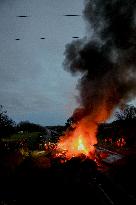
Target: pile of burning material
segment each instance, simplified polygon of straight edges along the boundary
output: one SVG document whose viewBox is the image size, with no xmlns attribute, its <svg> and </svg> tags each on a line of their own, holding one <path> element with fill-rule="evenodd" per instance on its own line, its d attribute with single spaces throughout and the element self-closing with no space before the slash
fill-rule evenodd
<svg viewBox="0 0 136 205">
<path fill-rule="evenodd" d="M 96 147 L 96 145 L 90 145 L 90 146 L 86 144 L 84 138 L 80 136 L 79 137 L 70 139 L 67 139 L 66 141 L 60 140 L 60 142 L 59 142 L 55 153 L 53 156 L 53 161 L 54 159 L 58 162 L 56 163 L 65 164 L 70 164 L 68 163 L 72 161 L 72 163 L 76 162 L 77 161 L 81 163 L 86 161 L 95 163 L 97 167 L 98 168 L 103 166 L 102 163 L 101 156 L 97 150 Z"/>
<path fill-rule="evenodd" d="M 98 142 L 94 134 L 93 136 L 91 132 L 89 133 L 89 128 L 85 129 L 85 126 L 83 130 L 82 128 L 82 124 L 78 123 L 75 127 L 75 129 L 73 130 L 67 130 L 65 136 L 62 136 L 62 137 L 57 145 L 55 154 L 54 154 L 53 158 L 56 158 L 57 162 L 62 163 L 60 164 L 65 164 L 72 160 L 74 163 L 74 157 L 76 161 L 77 159 L 81 162 L 82 161 L 90 160 L 95 162 L 97 167 L 97 170 L 105 170 L 108 168 L 106 167 L 109 163 L 109 165 L 123 158 L 121 157 L 124 157 L 114 152 L 112 152 L 108 150 L 98 146 L 97 144 L 92 144 L 89 142 Z M 88 132 L 84 132 L 87 130 Z"/>
<path fill-rule="evenodd" d="M 77 109 L 73 114 L 73 120 L 71 124 L 67 129 L 64 135 L 60 137 L 60 139 L 56 147 L 56 151 L 54 155 L 54 158 L 56 158 L 61 161 L 59 162 L 61 163 L 65 163 L 70 160 L 74 158 L 79 158 L 80 160 L 82 155 L 83 156 L 87 159 L 93 160 L 97 165 L 98 167 L 103 166 L 101 161 L 101 157 L 99 153 L 96 148 L 97 148 L 97 137 L 96 139 L 97 128 L 98 124 L 92 118 L 92 116 L 84 116 L 85 111 L 82 107 L 81 109 Z M 100 114 L 98 118 L 103 118 Z"/>
<path fill-rule="evenodd" d="M 90 158 L 93 158 L 95 153 L 95 146 L 97 143 L 96 133 L 97 129 L 97 124 L 88 116 L 81 117 L 84 113 L 85 110 L 82 108 L 80 109 L 78 109 L 74 112 L 73 117 L 74 120 L 70 127 L 67 129 L 64 135 L 65 136 L 60 137 L 60 139 L 57 145 L 57 150 L 61 150 L 66 153 L 65 154 L 67 159 L 71 159 L 72 157 L 76 157 L 80 155 L 81 154 L 83 154 Z"/>
<path fill-rule="evenodd" d="M 92 161 L 96 164 L 97 170 L 104 170 L 106 168 L 103 160 L 107 158 L 109 155 L 109 153 L 104 153 L 106 152 L 101 153 L 96 149 L 95 153 L 92 155 L 90 155 L 90 153 L 87 155 L 83 153 L 78 153 L 78 155 L 74 155 L 70 157 L 68 153 L 69 153 L 68 151 L 64 150 L 59 150 L 59 152 L 55 153 L 52 158 L 53 159 L 52 161 L 56 160 L 58 162 L 56 163 L 65 164 L 72 160 L 74 163 L 74 159 L 78 159 L 82 162 L 87 160 L 88 162 L 90 159 L 90 163 Z"/>
</svg>

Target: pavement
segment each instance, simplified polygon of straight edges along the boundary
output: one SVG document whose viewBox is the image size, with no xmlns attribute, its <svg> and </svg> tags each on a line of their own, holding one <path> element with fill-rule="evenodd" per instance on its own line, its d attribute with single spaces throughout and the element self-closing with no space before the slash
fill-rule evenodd
<svg viewBox="0 0 136 205">
<path fill-rule="evenodd" d="M 102 162 L 104 162 L 108 164 L 112 164 L 118 161 L 119 160 L 123 159 L 125 157 L 123 155 L 118 153 L 114 151 L 111 151 L 105 148 L 99 147 L 98 146 L 97 151 L 100 155 L 105 153 L 105 157 L 103 157 L 101 158 Z"/>
</svg>

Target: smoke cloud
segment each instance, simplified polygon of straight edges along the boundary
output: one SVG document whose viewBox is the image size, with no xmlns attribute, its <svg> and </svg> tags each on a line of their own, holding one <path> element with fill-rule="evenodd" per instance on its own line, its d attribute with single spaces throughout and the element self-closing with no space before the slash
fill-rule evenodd
<svg viewBox="0 0 136 205">
<path fill-rule="evenodd" d="M 74 75 L 78 73 L 81 77 L 78 82 L 77 87 L 80 93 L 79 100 L 82 112 L 84 108 L 84 116 L 89 116 L 97 122 L 101 122 L 107 119 L 115 107 L 122 105 L 136 96 L 136 0 L 85 0 L 85 7 L 83 13 L 84 18 L 87 24 L 87 35 L 82 39 L 75 40 L 71 43 L 66 45 L 65 53 L 64 68 Z"/>
</svg>

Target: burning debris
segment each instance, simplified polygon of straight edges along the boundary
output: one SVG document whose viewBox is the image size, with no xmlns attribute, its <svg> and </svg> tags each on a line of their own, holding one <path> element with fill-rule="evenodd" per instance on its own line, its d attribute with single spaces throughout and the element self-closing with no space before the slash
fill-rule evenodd
<svg viewBox="0 0 136 205">
<path fill-rule="evenodd" d="M 83 12 L 84 19 L 87 21 L 87 35 L 82 39 L 78 39 L 69 44 L 66 45 L 65 53 L 64 68 L 74 75 L 79 73 L 80 77 L 77 86 L 79 93 L 78 102 L 80 105 L 78 112 L 74 112 L 73 117 L 78 116 L 74 129 L 71 131 L 67 129 L 65 136 L 60 140 L 59 147 L 67 151 L 67 156 L 74 156 L 83 153 L 87 155 L 94 152 L 96 147 L 92 146 L 97 143 L 96 135 L 98 124 L 106 121 L 117 106 L 120 106 L 135 97 L 136 93 L 136 62 L 135 58 L 136 52 L 136 23 L 135 18 L 136 4 L 136 0 L 115 0 L 111 1 L 107 0 L 85 0 L 85 8 Z"/>
<path fill-rule="evenodd" d="M 78 155 L 83 154 L 89 157 L 93 158 L 94 153 L 95 149 L 95 146 L 94 145 L 90 145 L 89 143 L 90 142 L 86 140 L 85 136 L 79 135 L 78 135 L 76 131 L 72 133 L 70 134 L 72 135 L 68 136 L 67 135 L 63 137 L 62 137 L 59 143 L 58 144 L 58 149 L 65 151 L 66 158 L 71 159 L 69 158 L 80 156 Z M 67 137 L 67 140 L 66 138 Z"/>
</svg>

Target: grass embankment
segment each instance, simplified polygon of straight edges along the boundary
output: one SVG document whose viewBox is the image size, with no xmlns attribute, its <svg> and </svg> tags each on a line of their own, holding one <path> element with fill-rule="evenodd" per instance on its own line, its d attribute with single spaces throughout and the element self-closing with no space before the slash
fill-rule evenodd
<svg viewBox="0 0 136 205">
<path fill-rule="evenodd" d="M 0 164 L 1 168 L 0 172 L 0 176 L 11 176 L 16 172 L 14 171 L 23 165 L 20 165 L 26 162 L 24 161 L 28 161 L 28 159 L 36 166 L 41 166 L 42 163 L 45 167 L 47 163 L 45 157 L 49 152 L 42 151 L 38 150 L 39 135 L 40 137 L 41 133 L 39 132 L 35 132 L 27 133 L 29 132 L 25 132 L 23 133 L 17 133 L 7 138 L 3 138 L 2 140 L 6 146 L 5 147 L 4 151 L 0 156 Z"/>
<path fill-rule="evenodd" d="M 2 138 L 2 141 L 6 141 L 6 142 L 10 141 L 8 142 L 13 141 L 17 141 L 25 139 L 29 139 L 31 136 L 31 140 L 34 140 L 38 138 L 36 137 L 39 137 L 41 133 L 39 132 L 26 132 L 22 133 L 18 133 L 14 134 L 7 138 Z"/>
<path fill-rule="evenodd" d="M 39 132 L 26 132 L 22 133 L 17 133 L 10 136 L 11 137 L 2 138 L 2 141 L 11 145 L 12 147 L 12 144 L 22 143 L 21 142 L 24 144 L 23 147 L 25 147 L 25 145 L 24 143 L 26 143 L 26 147 L 31 150 L 35 150 L 36 149 L 36 145 L 39 139 L 39 136 L 42 134 Z"/>
</svg>

